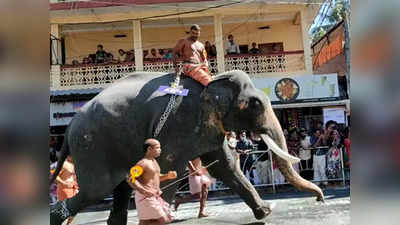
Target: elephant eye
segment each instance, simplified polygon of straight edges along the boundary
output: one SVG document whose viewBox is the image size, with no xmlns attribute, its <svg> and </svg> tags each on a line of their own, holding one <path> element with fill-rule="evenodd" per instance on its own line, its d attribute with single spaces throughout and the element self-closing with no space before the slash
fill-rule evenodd
<svg viewBox="0 0 400 225">
<path fill-rule="evenodd" d="M 251 98 L 250 101 L 250 105 L 254 107 L 258 108 L 262 107 L 262 105 L 261 101 L 256 98 Z"/>
</svg>

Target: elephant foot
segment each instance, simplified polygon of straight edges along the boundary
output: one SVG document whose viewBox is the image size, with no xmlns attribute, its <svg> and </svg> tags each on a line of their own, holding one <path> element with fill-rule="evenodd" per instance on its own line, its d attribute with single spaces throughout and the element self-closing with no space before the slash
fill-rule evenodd
<svg viewBox="0 0 400 225">
<path fill-rule="evenodd" d="M 271 213 L 273 208 L 274 208 L 276 204 L 274 203 L 268 204 L 270 203 L 266 204 L 265 204 L 259 207 L 254 210 L 253 211 L 255 218 L 258 220 L 264 219 L 266 217 Z"/>
<path fill-rule="evenodd" d="M 112 210 L 111 209 L 110 215 L 107 221 L 107 225 L 126 225 L 127 223 L 128 212 L 125 210 L 120 212 L 116 212 Z"/>
<path fill-rule="evenodd" d="M 66 205 L 65 201 L 60 201 L 50 209 L 50 225 L 62 225 L 63 221 L 72 216 Z"/>
</svg>

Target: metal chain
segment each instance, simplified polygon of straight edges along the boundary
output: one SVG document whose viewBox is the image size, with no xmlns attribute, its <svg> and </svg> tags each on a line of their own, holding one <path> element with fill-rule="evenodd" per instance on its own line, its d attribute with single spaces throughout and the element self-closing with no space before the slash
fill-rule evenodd
<svg viewBox="0 0 400 225">
<path fill-rule="evenodd" d="M 168 104 L 160 119 L 154 132 L 153 137 L 156 138 L 159 134 L 165 123 L 170 113 L 175 106 L 176 104 L 176 99 L 177 95 L 176 94 L 172 94 L 170 97 Z M 180 75 L 182 71 L 182 69 L 180 69 L 175 78 L 173 85 L 174 88 L 176 88 L 179 86 L 180 80 Z"/>
</svg>

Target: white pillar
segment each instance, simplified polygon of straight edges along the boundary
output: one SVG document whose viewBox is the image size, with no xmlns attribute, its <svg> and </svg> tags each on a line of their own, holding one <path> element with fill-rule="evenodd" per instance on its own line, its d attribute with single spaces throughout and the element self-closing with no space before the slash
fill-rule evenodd
<svg viewBox="0 0 400 225">
<path fill-rule="evenodd" d="M 140 20 L 134 20 L 133 23 L 133 31 L 134 41 L 135 59 L 135 70 L 138 71 L 143 71 L 144 67 L 143 66 L 143 49 L 142 47 L 141 22 Z"/>
<path fill-rule="evenodd" d="M 214 26 L 215 40 L 217 56 L 217 65 L 218 73 L 224 72 L 225 70 L 225 61 L 224 57 L 225 53 L 223 45 L 223 41 L 222 22 L 222 15 L 218 14 L 216 15 L 214 15 Z"/>
<path fill-rule="evenodd" d="M 312 65 L 312 61 L 311 46 L 310 37 L 308 33 L 308 29 L 309 27 L 307 21 L 307 11 L 304 9 L 300 11 L 301 21 L 301 30 L 303 43 L 304 57 L 305 69 L 308 74 L 312 74 L 313 70 Z"/>
<path fill-rule="evenodd" d="M 50 68 L 50 90 L 57 90 L 61 89 L 61 81 L 60 83 L 61 77 L 61 66 L 59 65 L 52 65 Z"/>
<path fill-rule="evenodd" d="M 51 37 L 50 39 L 52 43 L 52 49 L 50 49 L 52 57 L 52 65 L 58 65 L 62 64 L 61 43 L 60 39 L 61 39 L 60 29 L 60 25 L 58 24 L 51 24 L 50 29 Z"/>
</svg>

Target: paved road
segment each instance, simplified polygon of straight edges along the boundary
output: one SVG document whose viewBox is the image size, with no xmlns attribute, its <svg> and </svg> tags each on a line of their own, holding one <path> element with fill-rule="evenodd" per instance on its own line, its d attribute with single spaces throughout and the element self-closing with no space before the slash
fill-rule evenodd
<svg viewBox="0 0 400 225">
<path fill-rule="evenodd" d="M 272 213 L 264 220 L 258 221 L 254 218 L 251 211 L 239 197 L 233 196 L 208 200 L 206 209 L 210 215 L 208 218 L 196 219 L 199 204 L 198 202 L 188 203 L 181 205 L 178 212 L 173 212 L 175 220 L 172 224 L 181 225 L 209 225 L 213 224 L 222 225 L 234 225 L 238 224 L 253 225 L 327 225 L 346 225 L 350 224 L 350 202 L 349 189 L 338 189 L 325 191 L 326 201 L 324 204 L 316 202 L 314 197 L 301 193 L 267 194 L 261 196 L 265 201 L 277 203 Z M 75 225 L 106 225 L 106 221 L 109 211 L 100 211 L 96 212 L 86 212 L 78 214 L 73 223 Z M 136 209 L 129 211 L 128 225 L 138 224 Z"/>
</svg>

